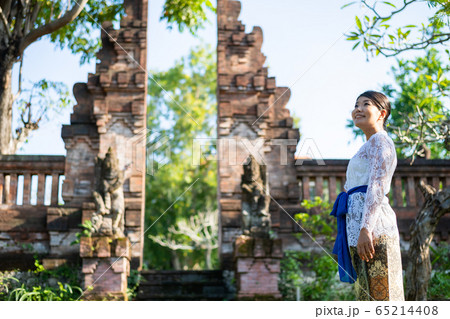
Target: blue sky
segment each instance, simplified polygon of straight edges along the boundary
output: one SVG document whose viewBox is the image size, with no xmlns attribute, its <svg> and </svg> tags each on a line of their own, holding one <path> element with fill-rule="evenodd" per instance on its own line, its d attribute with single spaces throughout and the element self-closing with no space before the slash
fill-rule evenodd
<svg viewBox="0 0 450 319">
<path fill-rule="evenodd" d="M 250 32 L 254 26 L 262 27 L 264 38 L 262 49 L 267 58 L 266 64 L 269 68 L 269 76 L 276 76 L 277 86 L 291 87 L 291 98 L 287 106 L 291 111 L 301 118 L 300 129 L 301 136 L 297 151 L 300 155 L 308 155 L 308 150 L 303 145 L 304 140 L 313 141 L 318 152 L 309 155 L 320 156 L 324 158 L 350 158 L 365 141 L 361 138 L 355 140 L 350 129 L 345 128 L 356 98 L 362 92 L 369 89 L 380 90 L 382 84 L 393 83 L 390 67 L 397 64 L 394 58 L 387 59 L 381 56 L 366 61 L 366 54 L 360 49 L 352 51 L 353 42 L 346 41 L 343 34 L 355 29 L 354 16 L 365 12 L 358 4 L 340 10 L 341 6 L 349 2 L 340 0 L 241 0 L 242 8 L 240 19 L 246 26 L 246 31 Z M 149 13 L 148 46 L 148 69 L 161 71 L 171 67 L 177 59 L 188 54 L 190 48 L 204 41 L 216 46 L 217 35 L 215 15 L 209 14 L 210 22 L 205 29 L 200 31 L 198 39 L 186 32 L 180 34 L 175 27 L 171 32 L 164 22 L 160 22 L 159 17 L 162 11 L 163 0 L 150 0 Z M 67 50 L 59 49 L 44 39 L 31 45 L 26 51 L 23 69 L 25 80 L 30 81 L 37 81 L 43 78 L 66 83 L 70 89 L 77 82 L 87 82 L 87 73 L 95 71 L 94 62 L 80 66 L 79 57 L 73 55 Z M 28 143 L 18 153 L 23 154 L 54 154 L 65 155 L 64 143 L 61 138 L 61 124 L 69 124 L 71 107 L 31 136 Z M 430 9 L 424 4 L 419 4 L 398 19 L 398 23 L 408 24 L 422 22 Z M 403 58 L 413 57 L 413 52 L 399 56 Z"/>
</svg>

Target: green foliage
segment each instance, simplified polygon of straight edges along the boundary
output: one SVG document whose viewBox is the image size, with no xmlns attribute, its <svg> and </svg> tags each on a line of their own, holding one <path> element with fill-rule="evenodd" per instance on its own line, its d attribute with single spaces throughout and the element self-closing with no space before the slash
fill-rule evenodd
<svg viewBox="0 0 450 319">
<path fill-rule="evenodd" d="M 11 283 L 16 282 L 14 283 L 19 283 L 19 281 L 17 278 L 10 276 L 5 278 L 3 275 L 0 275 L 0 301 L 3 300 L 4 300 L 5 296 L 8 296 L 10 292 L 11 284 Z"/>
<path fill-rule="evenodd" d="M 137 295 L 139 284 L 142 278 L 139 271 L 137 270 L 131 270 L 129 275 L 127 279 L 128 286 L 127 288 L 127 292 L 128 300 L 134 300 Z"/>
<path fill-rule="evenodd" d="M 160 20 L 167 20 L 170 30 L 173 24 L 177 24 L 180 32 L 183 32 L 186 27 L 189 30 L 191 34 L 195 35 L 195 32 L 204 27 L 204 23 L 208 21 L 205 10 L 208 9 L 215 13 L 216 9 L 209 0 L 166 0 Z"/>
<path fill-rule="evenodd" d="M 294 113 L 296 112 L 291 112 L 291 115 L 293 119 L 293 127 L 298 128 L 300 128 L 301 119 L 302 118 Z"/>
<path fill-rule="evenodd" d="M 80 281 L 78 272 L 73 269 L 79 269 L 79 264 L 65 264 L 58 267 L 54 269 L 45 269 L 42 264 L 41 265 L 39 261 L 35 256 L 35 264 L 36 268 L 33 272 L 38 276 L 41 281 L 47 281 L 51 278 L 56 278 L 66 282 L 70 285 L 74 286 L 78 285 Z"/>
<path fill-rule="evenodd" d="M 0 276 L 0 300 L 19 301 L 66 301 L 77 300 L 82 295 L 83 291 L 79 286 L 80 282 L 79 273 L 73 270 L 79 268 L 79 265 L 71 265 L 65 264 L 55 269 L 49 270 L 45 269 L 38 259 L 35 259 L 35 263 L 36 269 L 23 274 L 16 274 L 16 277 L 12 276 Z M 51 281 L 55 282 L 52 285 Z M 19 275 L 21 280 L 18 279 Z"/>
<path fill-rule="evenodd" d="M 284 257 L 281 262 L 281 271 L 279 279 L 280 290 L 285 300 L 296 300 L 299 288 L 300 300 L 355 300 L 354 290 L 352 285 L 340 282 L 338 272 L 338 267 L 337 262 L 330 252 L 334 244 L 337 230 L 337 222 L 335 217 L 330 215 L 333 205 L 317 196 L 312 200 L 303 200 L 301 204 L 307 211 L 293 216 L 298 223 L 309 235 L 302 233 L 298 234 L 299 237 L 306 236 L 311 236 L 313 240 L 318 242 L 328 253 L 322 250 L 318 253 L 313 252 L 295 251 L 286 251 Z"/>
<path fill-rule="evenodd" d="M 205 267 L 208 269 L 212 269 L 212 253 L 218 246 L 218 211 L 209 211 L 205 212 L 199 211 L 196 215 L 192 216 L 188 219 L 186 218 L 177 220 L 176 225 L 171 225 L 167 230 L 167 234 L 157 236 L 149 235 L 149 238 L 156 243 L 164 247 L 167 247 L 173 251 L 177 251 L 181 250 L 189 253 L 203 250 L 205 254 Z"/>
<path fill-rule="evenodd" d="M 76 245 L 80 243 L 80 238 L 83 237 L 91 237 L 91 233 L 92 234 L 94 229 L 91 220 L 84 220 L 86 221 L 82 224 L 78 224 L 80 225 L 78 226 L 82 228 L 81 232 L 78 232 L 74 235 L 78 238 L 72 242 L 71 241 L 71 245 Z"/>
<path fill-rule="evenodd" d="M 300 300 L 316 301 L 355 300 L 353 285 L 346 283 L 339 282 L 337 263 L 332 257 L 324 254 L 314 254 L 310 252 L 286 251 L 285 256 L 281 261 L 281 271 L 279 281 L 280 292 L 285 300 L 297 300 L 297 288 L 300 288 Z"/>
<path fill-rule="evenodd" d="M 16 102 L 18 105 L 19 110 L 24 110 L 27 104 L 32 104 L 35 109 L 40 111 L 36 113 L 47 113 L 48 110 L 52 110 L 56 112 L 59 112 L 73 103 L 68 87 L 63 82 L 51 81 L 44 79 L 43 79 L 31 84 L 31 89 L 27 89 L 22 91 L 21 99 Z M 47 115 L 47 120 L 50 120 Z"/>
<path fill-rule="evenodd" d="M 437 50 L 430 49 L 425 56 L 410 60 L 397 59 L 398 67 L 392 67 L 392 72 L 396 85 L 387 84 L 382 86 L 382 91 L 390 98 L 392 108 L 391 115 L 388 120 L 388 131 L 396 144 L 397 154 L 399 158 L 412 156 L 415 149 L 423 144 L 431 151 L 431 158 L 448 158 L 449 152 L 445 145 L 445 138 L 435 138 L 435 131 L 440 132 L 443 121 L 450 118 L 450 111 L 444 102 L 450 89 L 450 83 L 448 79 L 448 73 L 450 69 L 450 65 L 441 61 Z M 421 129 L 412 129 L 412 124 L 406 119 L 416 119 L 423 115 L 427 124 Z M 363 136 L 363 132 L 355 126 L 352 120 L 348 120 L 347 127 L 351 128 L 356 136 Z M 412 141 L 407 144 L 402 136 L 408 137 Z"/>
<path fill-rule="evenodd" d="M 300 253 L 295 251 L 285 251 L 283 260 L 281 258 L 280 267 L 281 271 L 279 277 L 279 288 L 284 300 L 296 300 L 297 287 L 301 287 L 304 276 L 301 266 L 302 265 L 299 261 L 297 257 Z"/>
<path fill-rule="evenodd" d="M 100 26 L 105 22 L 110 21 L 114 23 L 119 21 L 124 16 L 125 12 L 123 4 L 123 0 L 89 0 L 84 8 L 72 22 L 60 28 L 47 36 L 50 40 L 61 48 L 67 48 L 74 54 L 80 54 L 80 60 L 81 64 L 88 62 L 92 59 L 101 47 L 101 40 L 99 36 Z M 177 24 L 180 32 L 187 28 L 193 35 L 200 28 L 204 27 L 204 23 L 208 21 L 205 10 L 208 9 L 215 12 L 215 8 L 209 0 L 166 0 L 160 20 L 167 20 L 171 28 L 173 24 Z M 29 29 L 36 29 L 46 25 L 62 16 L 76 5 L 76 2 L 68 0 L 57 1 L 51 0 L 36 0 L 40 7 L 33 25 Z M 9 24 L 12 33 L 16 23 L 15 19 Z M 27 14 L 31 16 L 33 7 L 31 5 Z"/>
<path fill-rule="evenodd" d="M 145 234 L 156 236 L 166 234 L 168 228 L 181 219 L 187 219 L 198 212 L 213 211 L 217 209 L 216 189 L 217 187 L 216 162 L 210 158 L 215 154 L 215 144 L 202 146 L 202 155 L 199 160 L 199 165 L 193 165 L 193 146 L 196 138 L 214 139 L 216 134 L 215 127 L 216 103 L 216 78 L 215 49 L 208 45 L 193 48 L 188 57 L 177 61 L 173 67 L 166 71 L 159 72 L 151 71 L 149 81 L 148 127 L 151 132 L 148 144 L 147 158 L 151 157 L 165 165 L 147 164 L 146 193 L 146 227 L 150 230 Z M 189 252 L 185 251 L 171 252 L 168 248 L 157 245 L 146 236 L 144 248 L 144 259 L 151 269 L 172 269 L 177 259 L 184 267 L 204 267 L 204 252 L 200 251 Z M 215 261 L 217 265 L 217 257 L 215 253 Z"/>
<path fill-rule="evenodd" d="M 76 301 L 83 292 L 81 288 L 77 287 L 73 287 L 68 284 L 63 284 L 60 282 L 58 282 L 58 289 L 50 288 L 44 288 L 40 286 L 34 287 L 30 290 L 27 289 L 23 283 L 22 286 L 11 291 L 8 297 L 7 301 Z"/>
<path fill-rule="evenodd" d="M 117 22 L 124 15 L 123 0 L 104 0 L 100 1 L 94 0 L 90 0 L 74 21 L 57 30 L 49 35 L 51 42 L 56 43 L 61 49 L 67 47 L 73 54 L 80 54 L 81 63 L 89 62 L 93 58 L 95 58 L 95 54 L 99 49 L 101 45 L 100 38 L 98 32 L 102 23 L 108 21 Z M 63 0 L 65 1 L 57 1 L 39 0 L 41 7 L 34 26 L 36 28 L 44 25 L 62 15 L 67 10 L 69 3 L 75 5 L 73 1 Z"/>
<path fill-rule="evenodd" d="M 32 244 L 30 243 L 21 243 L 20 245 L 23 251 L 26 252 L 30 252 L 30 253 L 34 251 L 34 248 Z"/>
<path fill-rule="evenodd" d="M 323 200 L 321 197 L 317 196 L 312 200 L 303 200 L 301 205 L 308 211 L 294 215 L 294 218 L 303 229 L 315 240 L 321 239 L 320 240 L 325 247 L 331 247 L 334 243 L 337 230 L 337 222 L 335 217 L 330 215 L 333 205 L 333 204 Z M 299 233 L 298 236 L 309 236 L 304 233 Z"/>
<path fill-rule="evenodd" d="M 36 268 L 34 271 L 34 273 L 41 273 L 45 272 L 45 269 L 42 264 L 41 265 L 39 261 L 35 256 L 35 262 L 34 264 Z"/>
<path fill-rule="evenodd" d="M 8 1 L 2 5 L 2 16 L 5 27 L 0 28 L 0 38 L 5 39 L 4 44 L 0 46 L 3 55 L 9 52 L 2 69 L 1 77 L 8 73 L 16 62 L 23 62 L 24 54 L 21 50 L 26 50 L 29 41 L 38 41 L 38 39 L 27 37 L 33 30 L 45 29 L 80 4 L 69 0 L 56 1 L 52 0 L 34 0 L 17 3 Z M 101 46 L 101 39 L 99 32 L 103 23 L 108 22 L 117 24 L 125 14 L 123 0 L 89 0 L 73 21 L 48 34 L 43 36 L 62 49 L 67 48 L 74 54 L 79 54 L 81 64 L 88 62 L 95 57 Z M 19 110 L 19 125 L 16 131 L 16 136 L 10 132 L 2 132 L 11 136 L 11 147 L 2 146 L 3 152 L 14 153 L 26 142 L 30 132 L 38 129 L 43 123 L 42 119 L 49 120 L 54 113 L 48 111 L 60 112 L 66 105 L 72 105 L 68 91 L 61 83 L 42 80 L 32 86 L 30 95 L 23 94 L 23 98 L 15 103 Z M 215 9 L 209 0 L 167 0 L 165 4 L 162 19 L 166 19 L 169 24 L 178 24 L 180 31 L 187 27 L 193 35 L 207 20 L 205 12 L 205 7 L 215 12 Z M 19 81 L 22 82 L 22 63 L 19 72 Z M 10 92 L 12 87 L 8 86 L 1 91 Z M 6 93 L 5 98 L 10 96 Z M 23 86 L 20 82 L 19 87 Z"/>
<path fill-rule="evenodd" d="M 450 245 L 442 241 L 435 249 L 430 245 L 432 265 L 433 270 L 427 293 L 427 300 L 450 300 Z"/>
<path fill-rule="evenodd" d="M 27 138 L 31 132 L 46 124 L 57 115 L 62 113 L 62 111 L 72 104 L 71 95 L 67 87 L 64 83 L 41 79 L 40 81 L 31 84 L 31 88 L 21 90 L 18 99 L 14 101 L 14 105 L 19 112 L 17 119 L 17 127 L 15 131 L 16 135 L 15 138 L 17 142 L 16 148 L 19 148 L 22 144 L 28 142 Z"/>
<path fill-rule="evenodd" d="M 372 56 L 381 54 L 388 57 L 397 55 L 402 52 L 410 50 L 422 50 L 428 47 L 446 43 L 449 39 L 448 35 L 449 21 L 448 16 L 450 13 L 450 4 L 448 0 L 431 0 L 425 1 L 428 6 L 437 10 L 430 10 L 428 16 L 426 16 L 427 10 L 421 10 L 425 13 L 422 20 L 427 22 L 418 24 L 421 20 L 419 16 L 409 20 L 410 22 L 402 26 L 394 26 L 395 18 L 401 15 L 406 15 L 409 8 L 424 1 L 418 0 L 405 1 L 401 4 L 397 5 L 391 2 L 385 1 L 376 1 L 370 2 L 362 0 L 348 3 L 340 8 L 344 8 L 359 2 L 365 8 L 369 15 L 359 16 L 355 16 L 356 28 L 348 34 L 346 34 L 346 40 L 355 42 L 352 51 L 362 43 L 361 48 L 368 54 Z"/>
</svg>

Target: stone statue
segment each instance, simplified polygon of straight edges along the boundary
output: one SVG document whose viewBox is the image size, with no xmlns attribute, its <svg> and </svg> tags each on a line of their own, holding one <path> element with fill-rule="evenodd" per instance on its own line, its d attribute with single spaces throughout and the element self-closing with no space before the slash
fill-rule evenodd
<svg viewBox="0 0 450 319">
<path fill-rule="evenodd" d="M 123 171 L 119 170 L 118 160 L 111 146 L 103 159 L 97 156 L 95 163 L 95 173 L 96 187 L 93 193 L 94 199 L 96 206 L 96 211 L 92 217 L 93 233 L 98 235 L 113 236 L 116 238 L 125 237 L 124 232 L 124 208 L 123 175 Z"/>
<path fill-rule="evenodd" d="M 265 165 L 259 165 L 254 157 L 251 154 L 248 163 L 244 165 L 244 173 L 242 176 L 241 186 L 242 190 L 242 205 L 241 207 L 243 231 L 244 235 L 248 235 L 254 237 L 269 237 L 269 232 L 271 228 L 271 222 L 269 210 L 270 199 L 268 178 Z"/>
</svg>

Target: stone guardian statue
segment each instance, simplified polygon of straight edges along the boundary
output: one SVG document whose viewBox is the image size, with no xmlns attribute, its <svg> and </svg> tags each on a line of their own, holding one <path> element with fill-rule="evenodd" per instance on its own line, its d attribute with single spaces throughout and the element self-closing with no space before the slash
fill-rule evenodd
<svg viewBox="0 0 450 319">
<path fill-rule="evenodd" d="M 242 218 L 243 234 L 254 237 L 264 238 L 268 238 L 271 227 L 271 220 L 269 210 L 270 199 L 269 190 L 268 175 L 266 171 L 266 165 L 259 165 L 254 157 L 251 154 L 244 167 L 244 173 L 241 180 L 242 196 L 241 214 Z"/>
<path fill-rule="evenodd" d="M 95 163 L 95 173 L 96 187 L 93 193 L 96 208 L 96 212 L 92 215 L 93 234 L 107 236 L 112 236 L 116 238 L 125 237 L 124 230 L 124 212 L 125 208 L 124 199 L 123 184 L 124 180 L 123 175 L 123 171 L 119 169 L 119 164 L 114 150 L 110 147 L 104 158 L 97 157 Z"/>
</svg>

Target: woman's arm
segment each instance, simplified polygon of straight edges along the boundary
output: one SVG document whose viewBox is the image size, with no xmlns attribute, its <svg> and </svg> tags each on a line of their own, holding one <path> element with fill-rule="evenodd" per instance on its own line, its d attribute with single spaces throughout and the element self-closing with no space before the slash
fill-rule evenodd
<svg viewBox="0 0 450 319">
<path fill-rule="evenodd" d="M 391 177 L 389 173 L 396 158 L 395 150 L 384 135 L 375 135 L 369 142 L 368 157 L 369 155 L 369 178 L 362 218 L 361 227 L 357 245 L 357 251 L 361 258 L 366 261 L 373 258 L 375 252 L 373 244 L 373 240 L 372 233 L 378 218 L 379 212 L 379 207 L 389 187 Z"/>
<path fill-rule="evenodd" d="M 377 134 L 369 142 L 368 152 L 369 160 L 369 178 L 362 218 L 361 229 L 366 228 L 369 233 L 372 233 L 378 218 L 379 212 L 379 207 L 383 199 L 389 188 L 391 179 L 390 171 L 396 156 L 394 147 L 390 144 L 388 139 L 385 135 Z"/>
</svg>

